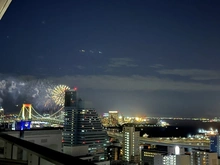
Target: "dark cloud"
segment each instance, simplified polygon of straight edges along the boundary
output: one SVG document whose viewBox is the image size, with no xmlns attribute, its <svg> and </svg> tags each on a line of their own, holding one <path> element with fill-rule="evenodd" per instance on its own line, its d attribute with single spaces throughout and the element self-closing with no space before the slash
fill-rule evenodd
<svg viewBox="0 0 220 165">
<path fill-rule="evenodd" d="M 165 78 L 161 78 L 144 76 L 132 75 L 134 76 L 116 76 L 102 75 L 96 76 L 98 75 L 93 75 L 85 76 L 79 75 L 77 76 L 65 76 L 57 78 L 55 77 L 50 77 L 49 79 L 54 81 L 58 83 L 64 83 L 69 85 L 70 86 L 76 85 L 80 87 L 80 88 L 91 89 L 103 90 L 124 91 L 184 91 L 182 92 L 189 91 L 193 92 L 200 91 L 219 91 L 220 89 L 220 85 L 212 85 L 204 83 L 193 82 L 187 81 L 179 81 Z"/>
<path fill-rule="evenodd" d="M 151 68 L 160 68 L 164 66 L 165 65 L 159 64 L 153 64 L 155 65 L 150 65 Z"/>
<path fill-rule="evenodd" d="M 109 62 L 108 67 L 114 67 L 112 68 L 117 67 L 115 68 L 120 67 L 137 67 L 138 65 L 133 62 L 135 61 L 130 58 L 111 58 L 110 60 L 110 64 Z"/>
<path fill-rule="evenodd" d="M 193 80 L 216 80 L 220 79 L 220 71 L 216 70 L 211 70 L 195 69 L 163 69 L 158 71 L 160 74 L 169 75 L 183 76 L 188 77 Z"/>
</svg>

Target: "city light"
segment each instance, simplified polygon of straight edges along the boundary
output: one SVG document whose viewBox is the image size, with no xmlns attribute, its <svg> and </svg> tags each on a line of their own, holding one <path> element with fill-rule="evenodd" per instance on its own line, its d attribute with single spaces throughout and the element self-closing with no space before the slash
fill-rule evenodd
<svg viewBox="0 0 220 165">
<path fill-rule="evenodd" d="M 179 146 L 175 146 L 175 154 L 178 155 L 180 154 L 180 147 Z"/>
</svg>

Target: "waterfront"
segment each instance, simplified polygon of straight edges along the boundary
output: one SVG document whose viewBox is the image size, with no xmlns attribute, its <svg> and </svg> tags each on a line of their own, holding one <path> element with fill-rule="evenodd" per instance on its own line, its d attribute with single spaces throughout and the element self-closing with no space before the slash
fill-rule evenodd
<svg viewBox="0 0 220 165">
<path fill-rule="evenodd" d="M 170 126 L 162 127 L 137 127 L 136 130 L 139 131 L 140 131 L 140 136 L 143 136 L 145 133 L 149 135 L 149 137 L 187 137 L 191 135 L 194 135 L 199 134 L 199 129 L 202 129 L 209 130 L 212 128 L 214 131 L 215 129 L 220 130 L 220 123 L 218 122 L 210 122 L 192 121 L 188 121 L 170 120 L 165 122 L 167 122 L 171 125 Z"/>
</svg>

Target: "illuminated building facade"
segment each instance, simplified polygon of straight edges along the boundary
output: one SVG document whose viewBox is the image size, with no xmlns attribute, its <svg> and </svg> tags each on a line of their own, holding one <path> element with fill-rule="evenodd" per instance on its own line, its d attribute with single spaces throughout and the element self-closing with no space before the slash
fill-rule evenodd
<svg viewBox="0 0 220 165">
<path fill-rule="evenodd" d="M 109 111 L 109 124 L 113 126 L 117 125 L 119 120 L 118 111 Z"/>
<path fill-rule="evenodd" d="M 159 165 L 190 165 L 190 155 L 155 155 L 154 158 L 154 164 Z"/>
<path fill-rule="evenodd" d="M 168 146 L 167 149 L 168 154 L 171 154 L 180 155 L 185 153 L 185 151 L 184 147 L 174 146 Z"/>
<path fill-rule="evenodd" d="M 210 138 L 210 152 L 217 152 L 218 148 L 218 139 L 219 139 L 217 135 L 213 136 L 208 137 Z"/>
<path fill-rule="evenodd" d="M 220 156 L 220 136 L 218 134 L 217 136 L 217 152 L 219 158 Z"/>
<path fill-rule="evenodd" d="M 89 154 L 95 155 L 99 155 L 101 160 L 104 159 L 105 148 L 106 144 L 108 141 L 107 134 L 103 129 L 101 123 L 101 122 L 95 109 L 88 106 L 86 104 L 82 99 L 78 98 L 76 89 L 74 90 L 69 90 L 65 92 L 65 110 L 64 123 L 63 142 L 63 146 L 70 146 L 68 147 L 79 145 L 88 145 Z"/>
<path fill-rule="evenodd" d="M 191 165 L 212 165 L 216 164 L 217 165 L 218 163 L 218 158 L 217 153 L 212 153 L 208 151 L 198 150 L 194 150 L 196 151 L 192 151 L 191 160 Z"/>
<path fill-rule="evenodd" d="M 108 159 L 112 161 L 122 160 L 121 159 L 121 151 L 122 147 L 112 145 L 108 147 Z"/>
<path fill-rule="evenodd" d="M 210 142 L 210 152 L 216 152 L 219 158 L 220 156 L 220 138 L 219 134 L 215 134 L 217 135 L 211 135 L 209 136 Z"/>
<path fill-rule="evenodd" d="M 147 149 L 142 149 L 141 159 L 142 163 L 143 164 L 154 165 L 154 157 L 157 155 L 166 155 L 166 152 L 164 151 L 151 150 Z"/>
<path fill-rule="evenodd" d="M 135 127 L 124 127 L 123 130 L 123 159 L 126 161 L 140 161 L 140 155 L 139 146 L 139 142 L 140 132 L 139 131 L 135 131 Z"/>
</svg>

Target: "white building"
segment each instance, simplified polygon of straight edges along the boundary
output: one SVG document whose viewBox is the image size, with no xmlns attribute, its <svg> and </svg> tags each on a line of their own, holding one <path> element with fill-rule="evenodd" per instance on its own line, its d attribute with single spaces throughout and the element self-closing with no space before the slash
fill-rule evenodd
<svg viewBox="0 0 220 165">
<path fill-rule="evenodd" d="M 154 165 L 190 165 L 190 155 L 155 155 L 154 158 Z"/>
<path fill-rule="evenodd" d="M 218 158 L 217 153 L 211 153 L 206 151 L 198 150 L 197 151 L 193 151 L 191 157 L 191 165 L 218 165 Z"/>
<path fill-rule="evenodd" d="M 139 145 L 139 141 L 140 133 L 139 131 L 135 131 L 135 127 L 124 127 L 123 130 L 123 159 L 126 161 L 132 161 L 137 162 L 135 161 L 140 161 L 140 156 Z"/>
<path fill-rule="evenodd" d="M 178 155 L 182 155 L 186 152 L 185 151 L 183 147 L 175 146 L 168 146 L 167 149 L 168 154 L 173 155 L 171 154 Z"/>
</svg>

